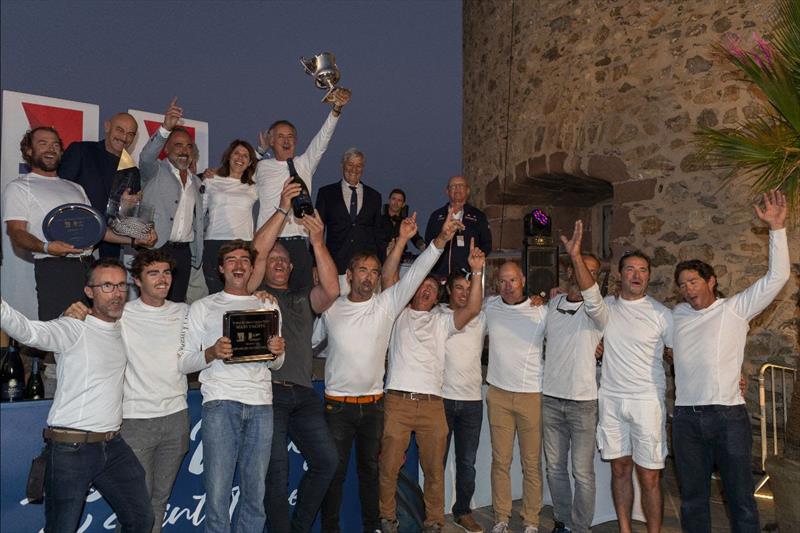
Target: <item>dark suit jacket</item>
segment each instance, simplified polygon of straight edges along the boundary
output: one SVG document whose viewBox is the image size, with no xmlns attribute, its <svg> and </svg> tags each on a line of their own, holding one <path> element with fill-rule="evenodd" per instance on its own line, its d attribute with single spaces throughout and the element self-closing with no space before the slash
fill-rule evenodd
<svg viewBox="0 0 800 533">
<path fill-rule="evenodd" d="M 345 204 L 340 180 L 319 189 L 316 202 L 316 207 L 326 227 L 326 244 L 337 266 L 339 274 L 344 274 L 354 253 L 361 251 L 369 251 L 375 253 L 383 262 L 386 246 L 381 210 L 382 202 L 380 193 L 362 182 L 364 196 L 361 209 L 355 220 L 351 221 L 349 213 L 349 205 Z"/>
</svg>

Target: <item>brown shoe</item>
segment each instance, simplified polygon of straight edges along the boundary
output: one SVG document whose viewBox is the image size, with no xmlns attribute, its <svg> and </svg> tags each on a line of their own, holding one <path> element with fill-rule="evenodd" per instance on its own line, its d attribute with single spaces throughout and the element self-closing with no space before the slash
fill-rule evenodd
<svg viewBox="0 0 800 533">
<path fill-rule="evenodd" d="M 455 518 L 455 524 L 457 525 L 469 533 L 483 533 L 484 529 L 476 522 L 471 513 L 469 514 L 462 515 Z"/>
</svg>

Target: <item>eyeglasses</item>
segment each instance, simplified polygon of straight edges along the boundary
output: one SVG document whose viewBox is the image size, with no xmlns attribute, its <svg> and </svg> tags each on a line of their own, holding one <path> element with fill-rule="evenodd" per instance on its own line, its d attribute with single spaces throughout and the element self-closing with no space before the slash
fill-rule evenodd
<svg viewBox="0 0 800 533">
<path fill-rule="evenodd" d="M 573 309 L 563 309 L 557 306 L 556 311 L 562 314 L 574 315 L 583 305 L 582 301 L 579 306 L 577 308 Z"/>
<path fill-rule="evenodd" d="M 115 289 L 122 292 L 126 292 L 128 288 L 128 282 L 122 282 L 115 284 L 108 282 L 105 283 L 92 285 L 88 285 L 88 287 L 95 288 L 100 288 L 103 293 L 112 293 Z"/>
</svg>

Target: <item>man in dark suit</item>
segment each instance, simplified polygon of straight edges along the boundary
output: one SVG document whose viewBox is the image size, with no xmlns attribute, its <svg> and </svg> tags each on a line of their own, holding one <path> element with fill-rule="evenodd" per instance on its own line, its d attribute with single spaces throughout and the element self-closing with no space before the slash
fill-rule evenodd
<svg viewBox="0 0 800 533">
<path fill-rule="evenodd" d="M 92 206 L 105 215 L 109 198 L 114 196 L 118 199 L 121 194 L 127 192 L 134 193 L 138 192 L 138 183 L 131 191 L 113 191 L 113 186 L 122 151 L 131 145 L 136 135 L 138 127 L 135 119 L 130 114 L 122 112 L 116 114 L 104 123 L 105 139 L 98 141 L 84 141 L 74 142 L 64 151 L 58 171 L 59 177 L 75 182 L 82 186 Z M 101 242 L 99 246 L 100 256 L 118 257 L 120 252 L 120 244 Z"/>
<path fill-rule="evenodd" d="M 381 214 L 382 200 L 379 192 L 361 182 L 364 167 L 365 155 L 355 148 L 349 148 L 342 157 L 343 180 L 323 187 L 318 191 L 316 207 L 326 226 L 326 245 L 334 259 L 340 276 L 345 274 L 350 260 L 354 253 L 364 251 L 375 253 L 383 261 L 386 245 Z"/>
</svg>

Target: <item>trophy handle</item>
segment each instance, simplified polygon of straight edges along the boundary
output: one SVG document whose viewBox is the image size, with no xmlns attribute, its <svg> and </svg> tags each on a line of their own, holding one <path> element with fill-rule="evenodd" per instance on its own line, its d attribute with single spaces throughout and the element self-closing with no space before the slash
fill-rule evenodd
<svg viewBox="0 0 800 533">
<path fill-rule="evenodd" d="M 304 57 L 300 57 L 300 62 L 303 67 L 306 74 L 314 76 L 313 75 L 316 68 L 316 58 L 306 59 Z"/>
</svg>

